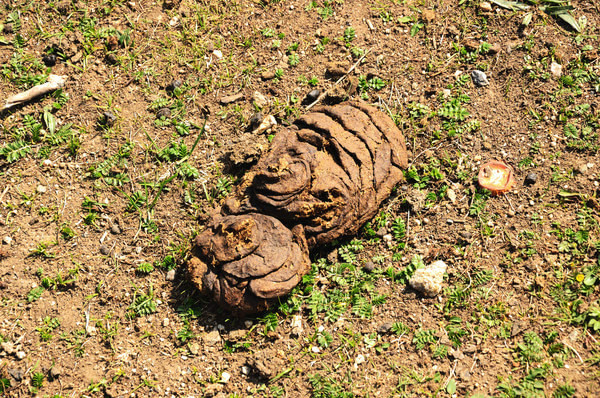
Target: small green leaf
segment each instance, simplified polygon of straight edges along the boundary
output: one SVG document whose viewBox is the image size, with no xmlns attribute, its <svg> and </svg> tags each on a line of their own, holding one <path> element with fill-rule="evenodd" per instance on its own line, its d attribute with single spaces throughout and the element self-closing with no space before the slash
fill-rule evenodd
<svg viewBox="0 0 600 398">
<path fill-rule="evenodd" d="M 43 115 L 44 123 L 46 126 L 50 135 L 54 134 L 56 130 L 57 123 L 56 119 L 52 113 L 47 110 L 45 110 Z"/>
<path fill-rule="evenodd" d="M 577 21 L 569 12 L 564 11 L 557 14 L 558 17 L 568 24 L 576 31 L 579 33 L 582 31 L 580 24 Z"/>
<path fill-rule="evenodd" d="M 491 2 L 501 7 L 515 11 L 520 10 L 525 10 L 529 8 L 529 6 L 525 4 L 514 1 L 500 0 L 491 0 Z"/>
<path fill-rule="evenodd" d="M 454 379 L 450 379 L 446 387 L 446 389 L 447 393 L 452 395 L 452 394 L 456 393 L 457 385 L 456 387 L 456 382 Z"/>
</svg>

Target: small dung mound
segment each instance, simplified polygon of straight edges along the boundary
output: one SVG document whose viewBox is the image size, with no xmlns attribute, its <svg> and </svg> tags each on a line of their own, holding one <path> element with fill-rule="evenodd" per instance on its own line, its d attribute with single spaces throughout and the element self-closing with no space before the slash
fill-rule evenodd
<svg viewBox="0 0 600 398">
<path fill-rule="evenodd" d="M 213 296 L 220 305 L 237 314 L 248 314 L 262 311 L 268 308 L 269 304 L 290 291 L 310 269 L 308 250 L 316 246 L 328 243 L 342 236 L 355 234 L 361 226 L 375 215 L 380 204 L 390 195 L 392 188 L 403 179 L 402 169 L 408 165 L 404 138 L 391 119 L 377 109 L 359 102 L 352 102 L 331 106 L 322 106 L 298 119 L 292 127 L 279 131 L 274 138 L 270 148 L 244 178 L 234 193 L 214 215 L 207 230 L 196 238 L 195 256 L 189 263 L 190 276 L 200 290 Z"/>
</svg>

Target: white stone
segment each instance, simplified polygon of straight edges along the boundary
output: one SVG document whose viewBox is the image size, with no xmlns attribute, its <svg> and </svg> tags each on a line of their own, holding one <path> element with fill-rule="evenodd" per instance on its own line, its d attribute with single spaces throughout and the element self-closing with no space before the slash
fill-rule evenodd
<svg viewBox="0 0 600 398">
<path fill-rule="evenodd" d="M 0 347 L 5 353 L 10 355 L 14 353 L 15 351 L 14 343 L 6 341 L 8 342 L 4 342 L 0 343 Z"/>
<path fill-rule="evenodd" d="M 11 245 L 12 241 L 12 238 L 10 236 L 6 236 L 3 238 L 3 242 L 8 245 Z"/>
<path fill-rule="evenodd" d="M 43 185 L 41 185 L 41 184 L 37 186 L 36 191 L 41 194 L 46 193 L 47 191 L 47 187 Z"/>
<path fill-rule="evenodd" d="M 26 355 L 27 354 L 23 351 L 19 351 L 16 353 L 16 357 L 20 360 L 21 360 L 25 359 Z"/>
<path fill-rule="evenodd" d="M 173 270 L 170 270 L 166 273 L 165 278 L 168 281 L 174 281 L 175 279 L 175 269 L 171 269 Z"/>
<path fill-rule="evenodd" d="M 456 194 L 454 190 L 450 188 L 448 188 L 446 192 L 446 194 L 449 200 L 454 204 L 456 201 Z"/>
<path fill-rule="evenodd" d="M 256 90 L 253 94 L 253 100 L 256 105 L 257 106 L 262 109 L 268 105 L 268 100 L 264 95 L 257 91 Z"/>
<path fill-rule="evenodd" d="M 221 337 L 218 331 L 217 330 L 213 330 L 205 335 L 203 337 L 204 344 L 212 346 L 216 345 L 221 343 Z"/>
<path fill-rule="evenodd" d="M 273 115 L 267 115 L 263 120 L 259 126 L 254 131 L 255 134 L 260 134 L 269 130 L 273 127 L 277 125 L 277 121 Z"/>
<path fill-rule="evenodd" d="M 485 1 L 483 2 L 481 2 L 479 6 L 481 10 L 486 12 L 490 12 L 494 9 L 492 9 L 492 5 L 489 2 Z"/>
<path fill-rule="evenodd" d="M 424 268 L 417 269 L 409 281 L 411 287 L 429 297 L 433 297 L 440 293 L 442 289 L 443 276 L 447 269 L 447 264 L 443 261 L 439 260 Z"/>
<path fill-rule="evenodd" d="M 223 58 L 223 54 L 222 51 L 218 50 L 215 50 L 214 49 L 213 54 L 217 59 L 221 59 Z"/>
<path fill-rule="evenodd" d="M 562 75 L 562 65 L 559 64 L 555 62 L 552 62 L 550 66 L 550 70 L 553 76 L 557 78 L 560 78 Z"/>
<path fill-rule="evenodd" d="M 304 331 L 302 321 L 302 316 L 299 314 L 297 314 L 293 316 L 290 326 L 291 326 L 291 331 L 292 335 L 297 336 L 298 336 L 302 335 L 303 331 Z"/>
<path fill-rule="evenodd" d="M 223 372 L 221 375 L 221 383 L 225 383 L 224 384 L 228 383 L 231 378 L 231 374 L 227 372 Z"/>
</svg>

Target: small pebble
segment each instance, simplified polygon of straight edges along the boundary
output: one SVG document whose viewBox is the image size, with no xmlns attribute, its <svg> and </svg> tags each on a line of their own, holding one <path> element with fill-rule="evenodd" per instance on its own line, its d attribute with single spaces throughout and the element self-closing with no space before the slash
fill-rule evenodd
<svg viewBox="0 0 600 398">
<path fill-rule="evenodd" d="M 115 115 L 111 112 L 107 111 L 103 113 L 103 114 L 100 121 L 100 124 L 107 127 L 112 127 L 117 119 Z"/>
<path fill-rule="evenodd" d="M 262 80 L 270 80 L 274 78 L 275 78 L 275 73 L 271 71 L 265 71 L 260 74 Z"/>
<path fill-rule="evenodd" d="M 160 108 L 156 114 L 157 118 L 163 118 L 167 119 L 172 117 L 171 116 L 172 113 L 170 108 L 164 107 L 165 108 Z"/>
<path fill-rule="evenodd" d="M 307 105 L 312 103 L 317 100 L 321 93 L 321 91 L 317 89 L 313 89 L 308 93 L 303 101 L 303 104 Z"/>
<path fill-rule="evenodd" d="M 562 65 L 555 62 L 552 62 L 550 66 L 550 70 L 552 74 L 555 78 L 560 78 L 562 75 Z"/>
<path fill-rule="evenodd" d="M 483 144 L 483 148 L 487 150 L 493 149 L 492 148 L 492 144 L 490 142 L 486 141 Z"/>
<path fill-rule="evenodd" d="M 294 315 L 290 324 L 291 328 L 291 334 L 295 336 L 301 336 L 304 330 L 302 322 L 302 316 L 299 314 L 295 314 L 297 315 Z"/>
<path fill-rule="evenodd" d="M 174 269 L 167 271 L 165 278 L 168 281 L 174 281 L 175 279 L 175 275 L 176 273 L 175 269 Z"/>
<path fill-rule="evenodd" d="M 459 234 L 461 238 L 468 242 L 469 241 L 472 239 L 472 234 L 468 231 L 461 231 Z"/>
<path fill-rule="evenodd" d="M 256 112 L 252 117 L 249 122 L 251 129 L 256 129 L 264 119 L 264 114 L 263 116 L 262 112 Z"/>
<path fill-rule="evenodd" d="M 16 353 L 16 357 L 20 360 L 22 360 L 26 358 L 26 353 L 23 351 L 19 351 Z"/>
<path fill-rule="evenodd" d="M 120 234 L 122 232 L 118 224 L 113 224 L 111 227 L 111 233 L 117 235 L 115 234 Z"/>
<path fill-rule="evenodd" d="M 433 297 L 440 293 L 442 289 L 443 276 L 447 269 L 447 264 L 439 259 L 425 268 L 417 269 L 409 281 L 410 286 L 424 295 L 428 297 Z"/>
<path fill-rule="evenodd" d="M 56 65 L 57 61 L 57 58 L 55 54 L 47 54 L 42 57 L 42 61 L 47 67 L 51 67 Z"/>
<path fill-rule="evenodd" d="M 257 91 L 256 90 L 253 94 L 253 100 L 257 107 L 261 109 L 267 106 L 269 102 L 268 101 L 268 100 L 264 95 Z"/>
<path fill-rule="evenodd" d="M 4 342 L 0 343 L 0 349 L 4 352 L 9 355 L 12 355 L 15 351 L 14 343 L 6 341 L 8 342 Z"/>
<path fill-rule="evenodd" d="M 374 262 L 373 261 L 369 261 L 365 263 L 363 267 L 365 271 L 369 273 L 373 272 L 376 268 L 376 266 Z"/>
<path fill-rule="evenodd" d="M 221 375 L 221 383 L 225 384 L 229 382 L 231 378 L 231 374 L 227 372 L 223 372 Z"/>
<path fill-rule="evenodd" d="M 188 345 L 189 350 L 192 355 L 198 355 L 200 349 L 200 345 L 198 343 L 194 342 L 193 342 Z"/>
<path fill-rule="evenodd" d="M 114 53 L 110 53 L 106 55 L 105 58 L 106 63 L 110 65 L 114 65 L 118 64 L 118 59 Z"/>
<path fill-rule="evenodd" d="M 11 245 L 13 240 L 10 236 L 5 236 L 3 239 L 3 243 L 7 245 Z"/>
<path fill-rule="evenodd" d="M 489 82 L 487 77 L 485 73 L 481 71 L 477 70 L 473 70 L 471 73 L 471 77 L 476 87 L 481 87 L 489 85 Z"/>
<path fill-rule="evenodd" d="M 62 368 L 59 366 L 53 366 L 50 370 L 49 375 L 51 380 L 57 379 L 59 377 L 63 374 Z"/>
<path fill-rule="evenodd" d="M 110 253 L 110 249 L 105 245 L 101 245 L 99 250 L 102 255 L 109 255 Z"/>
<path fill-rule="evenodd" d="M 489 2 L 485 1 L 479 4 L 479 8 L 483 11 L 486 12 L 490 12 L 494 9 L 492 9 L 492 5 Z"/>
<path fill-rule="evenodd" d="M 47 191 L 47 187 L 43 185 L 38 185 L 36 189 L 37 192 L 41 194 L 46 193 Z"/>
<path fill-rule="evenodd" d="M 393 325 L 393 322 L 388 322 L 384 323 L 378 327 L 377 332 L 380 334 L 385 334 L 389 333 Z"/>
<path fill-rule="evenodd" d="M 170 323 L 170 322 L 169 318 L 164 318 L 163 321 L 163 327 L 168 327 Z"/>
<path fill-rule="evenodd" d="M 524 183 L 527 185 L 532 185 L 536 183 L 537 179 L 538 178 L 536 173 L 532 172 L 529 172 L 525 178 Z"/>
<path fill-rule="evenodd" d="M 9 374 L 15 381 L 19 382 L 23 380 L 23 372 L 21 369 L 9 368 L 8 371 Z"/>
<path fill-rule="evenodd" d="M 168 92 L 173 92 L 174 90 L 182 85 L 182 81 L 178 79 L 176 79 L 166 86 L 165 89 Z"/>
</svg>

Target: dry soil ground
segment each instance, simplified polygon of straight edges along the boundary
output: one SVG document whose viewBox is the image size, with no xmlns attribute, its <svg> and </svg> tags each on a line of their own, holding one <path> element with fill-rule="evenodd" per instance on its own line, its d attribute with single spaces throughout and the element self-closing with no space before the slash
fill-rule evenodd
<svg viewBox="0 0 600 398">
<path fill-rule="evenodd" d="M 572 10 L 550 0 L 526 1 L 527 8 L 506 1 L 436 0 L 325 0 L 2 1 L 0 7 L 0 91 L 4 97 L 45 81 L 50 73 L 68 76 L 65 87 L 51 95 L 1 113 L 0 124 L 0 395 L 11 397 L 147 396 L 302 397 L 406 396 L 593 397 L 600 391 L 599 208 L 597 197 L 599 180 L 600 10 L 596 0 L 572 0 Z M 254 122 L 271 114 L 283 126 L 304 113 L 315 88 L 334 101 L 358 97 L 388 113 L 404 133 L 410 152 L 410 168 L 379 215 L 357 235 L 313 253 L 313 271 L 279 307 L 254 319 L 235 319 L 196 293 L 187 279 L 185 264 L 191 242 L 211 212 L 267 146 L 277 128 L 259 133 Z M 506 196 L 491 196 L 475 182 L 480 164 L 496 158 L 513 166 L 518 183 Z M 439 259 L 449 263 L 443 291 L 436 298 L 424 298 L 405 283 L 415 268 Z M 488 85 L 478 86 L 471 76 L 477 70 L 486 73 Z"/>
</svg>

